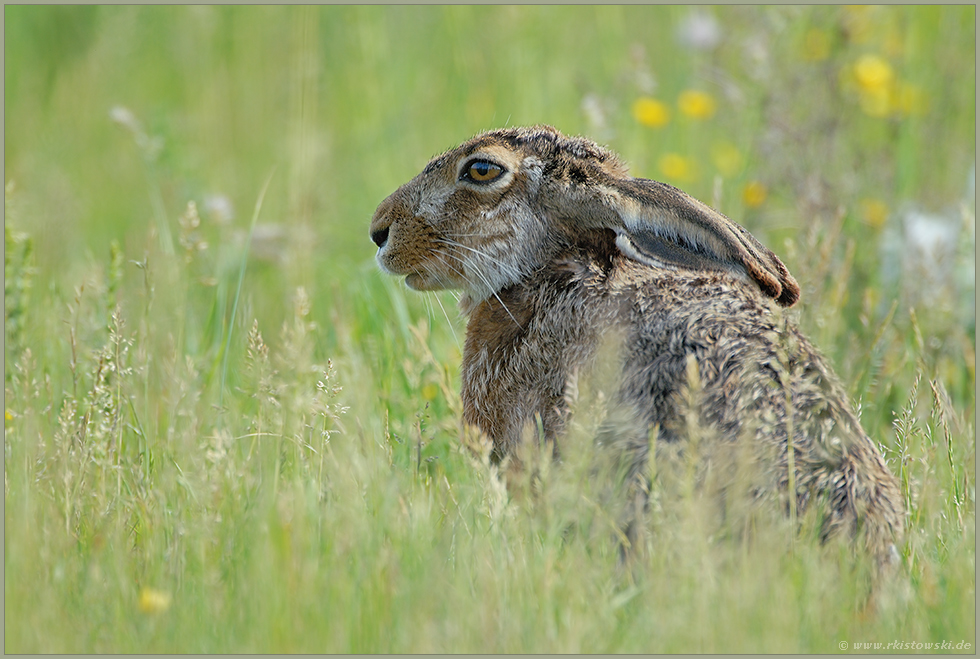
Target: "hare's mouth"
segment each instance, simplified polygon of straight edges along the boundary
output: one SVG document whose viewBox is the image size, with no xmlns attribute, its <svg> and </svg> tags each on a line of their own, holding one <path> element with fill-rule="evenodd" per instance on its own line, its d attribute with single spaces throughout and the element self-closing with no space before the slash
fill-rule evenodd
<svg viewBox="0 0 980 659">
<path fill-rule="evenodd" d="M 432 291 L 457 288 L 461 288 L 465 283 L 457 273 L 441 259 L 431 257 L 420 259 L 413 257 L 392 258 L 393 254 L 379 249 L 377 261 L 383 271 L 396 276 L 404 276 L 406 285 L 411 289 L 417 291 Z"/>
<path fill-rule="evenodd" d="M 436 290 L 451 287 L 439 274 L 421 264 L 409 262 L 398 258 L 392 258 L 391 252 L 385 247 L 381 247 L 376 255 L 376 261 L 380 269 L 387 274 L 395 276 L 404 276 L 406 284 L 409 288 L 418 291 Z"/>
<path fill-rule="evenodd" d="M 461 287 L 460 282 L 432 273 L 424 273 L 414 272 L 406 275 L 405 280 L 406 285 L 413 290 L 418 291 L 434 291 Z"/>
<path fill-rule="evenodd" d="M 410 273 L 405 278 L 405 282 L 407 286 L 413 290 L 419 291 L 434 290 L 436 289 L 432 287 L 432 282 L 422 275 L 417 273 Z"/>
</svg>

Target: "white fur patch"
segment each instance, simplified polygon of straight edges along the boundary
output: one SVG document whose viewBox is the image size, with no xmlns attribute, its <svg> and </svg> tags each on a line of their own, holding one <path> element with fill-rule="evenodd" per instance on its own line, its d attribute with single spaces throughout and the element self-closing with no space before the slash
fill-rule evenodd
<svg viewBox="0 0 980 659">
<path fill-rule="evenodd" d="M 621 231 L 617 230 L 616 245 L 625 256 L 641 263 L 660 268 L 671 269 L 676 269 L 675 267 L 646 254 L 640 252 L 635 246 L 628 235 Z"/>
</svg>

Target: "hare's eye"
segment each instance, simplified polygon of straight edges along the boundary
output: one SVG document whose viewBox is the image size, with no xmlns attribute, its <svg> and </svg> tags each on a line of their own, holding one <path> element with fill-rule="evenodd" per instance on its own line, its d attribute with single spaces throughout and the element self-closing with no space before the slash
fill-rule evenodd
<svg viewBox="0 0 980 659">
<path fill-rule="evenodd" d="M 469 164 L 464 171 L 463 177 L 475 182 L 483 183 L 491 181 L 499 177 L 503 172 L 503 168 L 496 164 L 488 161 L 478 160 Z"/>
</svg>

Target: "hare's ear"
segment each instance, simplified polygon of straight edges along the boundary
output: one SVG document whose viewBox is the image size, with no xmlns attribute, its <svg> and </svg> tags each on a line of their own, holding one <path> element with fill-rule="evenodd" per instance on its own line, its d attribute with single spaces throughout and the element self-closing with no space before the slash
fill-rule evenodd
<svg viewBox="0 0 980 659">
<path fill-rule="evenodd" d="M 780 305 L 789 307 L 798 300 L 800 292 L 798 284 L 778 257 L 741 226 L 714 210 L 672 186 L 651 180 L 631 178 L 615 182 L 618 225 L 609 227 L 617 230 L 617 246 L 630 258 L 659 265 L 674 265 L 692 269 L 734 270 L 743 271 Z"/>
</svg>

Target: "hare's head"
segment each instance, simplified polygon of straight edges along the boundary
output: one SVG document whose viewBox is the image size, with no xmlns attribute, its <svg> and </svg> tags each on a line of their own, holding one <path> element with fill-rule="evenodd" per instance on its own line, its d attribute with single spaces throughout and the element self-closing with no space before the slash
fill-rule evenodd
<svg viewBox="0 0 980 659">
<path fill-rule="evenodd" d="M 547 125 L 530 128 L 509 128 L 484 133 L 432 160 L 421 173 L 381 203 L 371 223 L 371 238 L 380 247 L 376 258 L 383 269 L 395 275 L 406 275 L 406 284 L 417 290 L 461 288 L 476 302 L 522 280 L 549 261 L 556 245 L 592 230 L 607 229 L 616 232 L 616 245 L 627 257 L 655 267 L 697 270 L 724 270 L 756 282 L 761 291 L 786 307 L 797 301 L 800 288 L 779 259 L 738 224 L 670 185 L 631 177 L 615 154 L 584 138 L 567 137 Z"/>
</svg>

